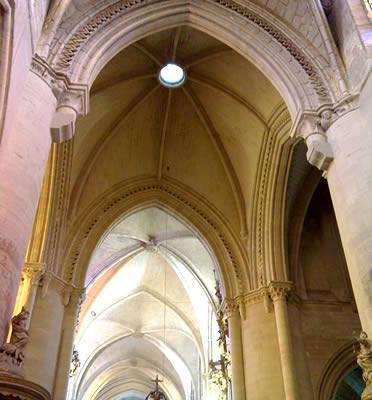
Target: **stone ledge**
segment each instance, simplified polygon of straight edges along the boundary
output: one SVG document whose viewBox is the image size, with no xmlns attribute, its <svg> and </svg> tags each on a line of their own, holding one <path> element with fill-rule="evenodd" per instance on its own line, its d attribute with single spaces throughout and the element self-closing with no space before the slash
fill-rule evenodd
<svg viewBox="0 0 372 400">
<path fill-rule="evenodd" d="M 13 377 L 6 374 L 0 374 L 0 398 L 5 400 L 9 398 L 9 400 L 13 399 L 30 400 L 51 400 L 51 397 L 48 391 L 39 385 L 29 381 Z"/>
</svg>

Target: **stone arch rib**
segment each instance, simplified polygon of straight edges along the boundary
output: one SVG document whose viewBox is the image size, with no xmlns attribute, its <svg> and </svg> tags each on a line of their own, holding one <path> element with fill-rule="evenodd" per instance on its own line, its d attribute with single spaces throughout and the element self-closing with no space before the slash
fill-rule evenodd
<svg viewBox="0 0 372 400">
<path fill-rule="evenodd" d="M 158 205 L 183 220 L 186 225 L 190 226 L 203 242 L 208 245 L 219 268 L 225 295 L 229 297 L 233 297 L 247 292 L 251 287 L 248 257 L 244 246 L 239 237 L 233 230 L 223 215 L 204 199 L 184 186 L 169 179 L 156 180 L 152 178 L 138 181 L 122 182 L 103 194 L 86 212 L 72 222 L 72 228 L 66 240 L 63 259 L 67 260 L 64 273 L 65 280 L 79 287 L 84 285 L 85 275 L 90 259 L 97 244 L 114 223 L 130 213 L 154 204 Z"/>
<path fill-rule="evenodd" d="M 290 38 L 263 17 L 254 12 L 233 0 L 209 0 L 220 6 L 228 9 L 254 24 L 267 33 L 287 51 L 299 65 L 308 77 L 312 87 L 318 98 L 320 103 L 327 103 L 331 102 L 329 90 L 310 59 Z M 73 34 L 65 44 L 56 63 L 56 69 L 65 72 L 71 67 L 75 57 L 90 37 L 107 25 L 114 19 L 132 10 L 144 5 L 145 0 L 121 0 L 116 3 L 99 12 Z"/>
</svg>

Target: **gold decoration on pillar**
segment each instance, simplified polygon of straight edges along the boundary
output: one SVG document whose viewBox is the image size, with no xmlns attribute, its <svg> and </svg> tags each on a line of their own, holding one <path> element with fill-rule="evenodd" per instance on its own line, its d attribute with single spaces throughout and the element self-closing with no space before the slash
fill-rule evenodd
<svg viewBox="0 0 372 400">
<path fill-rule="evenodd" d="M 369 339 L 366 332 L 362 331 L 358 340 L 359 344 L 359 351 L 357 357 L 357 363 L 361 368 L 363 372 L 363 378 L 366 384 L 366 387 L 363 392 L 361 399 L 364 400 L 371 400 L 372 398 L 372 340 Z"/>
</svg>

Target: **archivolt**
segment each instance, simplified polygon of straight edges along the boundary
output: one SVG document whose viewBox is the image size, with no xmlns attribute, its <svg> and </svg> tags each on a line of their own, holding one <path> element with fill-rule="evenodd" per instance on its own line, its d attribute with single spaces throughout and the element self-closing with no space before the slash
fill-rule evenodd
<svg viewBox="0 0 372 400">
<path fill-rule="evenodd" d="M 252 288 L 249 276 L 249 265 L 246 251 L 240 239 L 233 230 L 225 217 L 199 196 L 179 184 L 165 180 L 149 179 L 138 181 L 124 182 L 115 186 L 105 193 L 82 215 L 72 222 L 72 228 L 69 234 L 62 259 L 68 260 L 64 273 L 65 280 L 79 287 L 84 285 L 86 272 L 92 255 L 95 248 L 114 223 L 133 212 L 154 205 L 161 207 L 180 219 L 194 231 L 210 250 L 219 272 L 224 295 L 228 297 L 232 297 L 245 293 Z"/>
<path fill-rule="evenodd" d="M 302 45 L 294 41 L 295 34 L 290 39 L 275 23 L 275 17 L 271 15 L 269 20 L 254 12 L 248 3 L 244 6 L 231 0 L 189 0 L 153 1 L 149 8 L 149 1 L 137 0 L 121 0 L 101 11 L 80 25 L 67 37 L 57 39 L 63 44 L 53 49 L 53 54 L 49 55 L 48 61 L 54 65 L 57 70 L 67 73 L 73 81 L 92 84 L 98 73 L 111 58 L 124 48 L 140 39 L 158 31 L 181 25 L 189 25 L 206 33 L 227 44 L 253 63 L 272 81 L 284 98 L 293 120 L 299 110 L 318 108 L 322 104 L 330 104 L 338 94 L 333 92 L 326 74 L 330 67 L 310 44 L 305 50 Z"/>
</svg>

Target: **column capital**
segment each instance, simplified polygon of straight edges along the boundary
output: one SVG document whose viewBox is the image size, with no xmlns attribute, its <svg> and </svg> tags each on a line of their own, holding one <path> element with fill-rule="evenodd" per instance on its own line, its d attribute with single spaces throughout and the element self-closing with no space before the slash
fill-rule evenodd
<svg viewBox="0 0 372 400">
<path fill-rule="evenodd" d="M 228 298 L 224 298 L 221 304 L 220 309 L 226 316 L 228 318 L 234 317 L 235 316 L 239 316 L 240 304 L 239 300 L 237 299 Z"/>
<path fill-rule="evenodd" d="M 32 285 L 38 285 L 40 280 L 40 279 L 45 271 L 45 264 L 43 263 L 25 262 L 24 265 L 23 274 L 22 272 L 23 277 L 29 280 Z"/>
<path fill-rule="evenodd" d="M 293 283 L 291 282 L 271 281 L 269 285 L 269 290 L 270 296 L 273 302 L 275 302 L 281 300 L 287 300 L 289 294 L 293 289 Z"/>
</svg>

